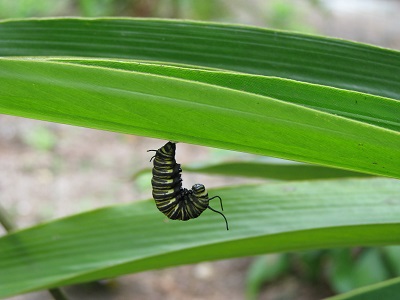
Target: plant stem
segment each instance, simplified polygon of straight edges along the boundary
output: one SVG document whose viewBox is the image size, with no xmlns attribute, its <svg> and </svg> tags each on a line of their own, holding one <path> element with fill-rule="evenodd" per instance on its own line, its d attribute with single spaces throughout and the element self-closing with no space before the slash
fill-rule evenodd
<svg viewBox="0 0 400 300">
<path fill-rule="evenodd" d="M 16 230 L 16 226 L 15 225 L 11 220 L 11 219 L 5 209 L 0 205 L 0 223 L 8 233 L 14 231 L 12 230 Z M 62 289 L 55 288 L 47 290 L 49 291 L 49 292 L 55 300 L 68 300 L 68 299 L 65 295 L 61 290 Z"/>
<path fill-rule="evenodd" d="M 7 232 L 9 232 L 15 230 L 16 228 L 9 217 L 5 209 L 0 205 L 0 223 L 4 228 Z"/>
<path fill-rule="evenodd" d="M 53 288 L 48 290 L 52 296 L 55 300 L 68 300 L 68 299 L 65 295 L 61 290 L 62 289 L 57 288 Z"/>
</svg>

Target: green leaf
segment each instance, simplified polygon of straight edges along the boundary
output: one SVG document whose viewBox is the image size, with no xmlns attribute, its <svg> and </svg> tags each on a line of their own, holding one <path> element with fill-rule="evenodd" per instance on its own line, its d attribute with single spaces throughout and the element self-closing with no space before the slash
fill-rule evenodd
<svg viewBox="0 0 400 300">
<path fill-rule="evenodd" d="M 325 300 L 374 300 L 378 299 L 391 300 L 397 300 L 399 296 L 400 292 L 400 278 L 393 279 L 382 282 L 372 285 L 354 290 L 345 294 L 340 295 L 328 298 Z"/>
<path fill-rule="evenodd" d="M 0 297 L 51 287 L 116 276 L 128 273 L 217 259 L 262 254 L 262 253 L 345 246 L 400 244 L 399 204 L 400 185 L 398 181 L 378 179 L 298 182 L 230 187 L 210 191 L 210 195 L 220 195 L 224 201 L 225 213 L 231 229 L 226 232 L 222 216 L 207 210 L 200 218 L 186 222 L 174 221 L 163 222 L 164 216 L 156 210 L 153 200 L 130 204 L 114 206 L 43 224 L 2 237 L 0 243 Z"/>
<path fill-rule="evenodd" d="M 279 180 L 308 180 L 331 179 L 353 177 L 370 177 L 371 175 L 363 173 L 353 172 L 339 169 L 331 168 L 315 165 L 297 163 L 286 161 L 281 161 L 271 158 L 266 158 L 269 160 L 273 160 L 276 162 L 268 162 L 259 159 L 255 161 L 240 160 L 232 161 L 224 161 L 216 163 L 201 162 L 190 164 L 184 166 L 184 172 L 191 172 L 196 173 L 229 176 L 252 178 L 259 178 Z M 146 168 L 137 172 L 132 175 L 132 179 L 136 180 L 141 176 L 146 174 L 151 176 L 151 168 Z"/>
<path fill-rule="evenodd" d="M 400 52 L 341 40 L 240 26 L 178 21 L 121 19 L 43 19 L 0 22 L 0 69 L 0 113 L 8 114 L 112 131 L 121 132 L 278 157 L 373 174 L 400 178 L 400 119 L 398 114 L 400 94 Z M 162 217 L 151 201 L 106 208 L 41 225 L 0 238 L 0 297 L 33 290 L 110 277 L 128 273 L 201 261 L 282 251 L 343 246 L 400 244 L 399 201 L 400 185 L 392 180 L 356 180 L 319 181 L 233 187 L 210 191 L 223 197 L 231 231 L 225 232 L 222 217 L 207 210 L 201 218 L 186 223 L 176 222 L 161 223 Z"/>
<path fill-rule="evenodd" d="M 103 68 L 34 60 L 0 59 L 0 113 L 46 120 L 69 124 L 198 144 L 325 165 L 380 175 L 400 178 L 400 133 L 294 104 L 259 95 L 251 94 L 218 86 L 157 75 Z"/>
<path fill-rule="evenodd" d="M 184 166 L 184 171 L 189 172 L 218 175 L 254 178 L 259 178 L 281 180 L 309 180 L 330 179 L 352 177 L 370 177 L 371 175 L 363 173 L 360 173 L 314 165 L 295 163 L 276 163 L 262 162 L 240 161 L 227 161 L 229 162 L 214 163 L 201 163 Z M 151 169 L 147 168 L 139 171 L 132 175 L 132 179 L 136 179 L 143 174 L 151 174 Z"/>
<path fill-rule="evenodd" d="M 364 249 L 360 256 L 356 258 L 353 257 L 348 249 L 343 249 L 333 254 L 334 259 L 331 273 L 331 281 L 335 291 L 341 293 L 349 291 L 353 289 L 379 282 L 389 278 L 389 274 L 382 263 L 380 251 L 379 249 Z"/>
<path fill-rule="evenodd" d="M 184 171 L 218 175 L 251 177 L 258 178 L 286 180 L 306 180 L 351 177 L 369 177 L 370 175 L 366 174 L 331 168 L 321 166 L 295 163 L 270 163 L 238 161 L 240 162 L 224 162 L 217 164 L 204 164 L 200 166 L 192 166 L 188 165 L 184 167 Z"/>
<path fill-rule="evenodd" d="M 0 22 L 0 56 L 75 56 L 136 59 L 188 64 L 291 79 L 369 93 L 400 100 L 400 53 L 372 46 L 337 39 L 244 26 L 172 20 L 138 19 L 65 19 L 24 20 Z"/>
<path fill-rule="evenodd" d="M 329 258 L 331 263 L 331 267 L 329 271 L 330 284 L 331 284 L 333 290 L 337 293 L 341 293 L 349 291 L 355 287 L 354 281 L 351 275 L 352 268 L 354 267 L 354 263 L 353 258 L 351 254 L 351 249 L 334 249 L 331 254 Z"/>
<path fill-rule="evenodd" d="M 322 282 L 324 276 L 323 271 L 326 258 L 328 250 L 317 250 L 313 250 L 303 251 L 299 253 L 290 253 L 291 263 L 297 276 L 310 283 L 317 284 Z"/>
<path fill-rule="evenodd" d="M 400 119 L 399 115 L 400 107 L 400 102 L 395 100 L 356 92 L 345 91 L 329 87 L 316 85 L 273 77 L 258 76 L 210 70 L 203 70 L 190 68 L 182 66 L 177 67 L 173 66 L 159 65 L 140 62 L 124 62 L 112 60 L 78 59 L 51 59 L 56 61 L 73 63 L 77 64 L 104 67 L 159 75 L 206 83 L 227 88 L 273 98 L 291 103 L 299 104 L 308 107 L 325 112 L 389 129 L 397 131 L 400 131 Z"/>
<path fill-rule="evenodd" d="M 251 264 L 247 273 L 246 284 L 246 299 L 258 299 L 259 292 L 264 284 L 271 281 L 276 279 L 284 274 L 288 270 L 290 266 L 288 256 L 284 254 L 269 254 L 271 255 L 266 255 L 255 258 Z"/>
<path fill-rule="evenodd" d="M 387 246 L 382 249 L 383 253 L 383 260 L 384 258 L 386 268 L 388 268 L 390 272 L 393 276 L 400 276 L 400 246 Z"/>
</svg>

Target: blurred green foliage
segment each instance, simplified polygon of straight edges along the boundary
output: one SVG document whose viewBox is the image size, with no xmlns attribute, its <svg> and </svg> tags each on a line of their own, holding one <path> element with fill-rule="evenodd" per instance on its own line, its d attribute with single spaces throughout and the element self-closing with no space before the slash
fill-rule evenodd
<svg viewBox="0 0 400 300">
<path fill-rule="evenodd" d="M 288 254 L 272 254 L 256 257 L 251 264 L 247 273 L 246 284 L 246 298 L 249 300 L 258 299 L 258 295 L 264 283 L 273 281 L 283 276 L 288 273 L 290 266 Z"/>
<path fill-rule="evenodd" d="M 7 18 L 16 18 L 37 17 L 54 16 L 58 16 L 63 10 L 65 14 L 67 8 L 70 1 L 61 1 L 43 0 L 39 1 L 33 0 L 17 0 L 13 1 L 7 0 L 0 0 L 0 18 L 4 19 Z"/>
<path fill-rule="evenodd" d="M 13 18 L 42 17 L 55 16 L 75 16 L 90 17 L 113 16 L 152 17 L 179 18 L 184 18 L 200 20 L 217 20 L 223 18 L 229 10 L 221 0 L 211 1 L 163 0 L 70 0 L 57 1 L 49 0 L 43 0 L 39 1 L 33 0 L 17 0 L 13 1 L 7 0 L 0 0 L 0 19 Z"/>
<path fill-rule="evenodd" d="M 37 150 L 46 151 L 51 150 L 55 147 L 57 140 L 56 136 L 55 135 L 48 127 L 44 126 L 36 126 L 32 128 L 24 135 L 23 139 L 25 143 L 29 146 Z"/>
<path fill-rule="evenodd" d="M 277 0 L 262 2 L 255 1 L 250 3 L 246 1 L 241 2 L 237 1 L 230 2 L 221 0 L 205 0 L 199 1 L 177 0 L 64 0 L 60 1 L 46 0 L 0 0 L 0 19 L 17 18 L 64 16 L 97 17 L 114 16 L 172 18 L 212 21 L 237 22 L 239 18 L 241 23 L 256 24 L 261 22 L 270 27 L 307 32 L 315 32 L 313 28 L 307 24 L 306 8 L 298 3 L 294 6 L 291 1 L 283 0 Z M 312 0 L 303 2 L 320 9 Z"/>
<path fill-rule="evenodd" d="M 302 281 L 306 281 L 319 286 L 328 286 L 335 293 L 344 293 L 362 287 L 400 276 L 400 246 L 389 246 L 380 248 L 350 248 L 309 251 L 286 254 L 273 254 L 255 258 L 249 268 L 247 276 L 246 287 L 248 299 L 256 299 L 265 284 L 272 283 L 285 276 L 294 275 Z"/>
<path fill-rule="evenodd" d="M 279 29 L 298 31 L 298 32 L 315 33 L 317 30 L 307 22 L 310 17 L 309 15 L 311 6 L 315 8 L 319 11 L 321 11 L 321 7 L 316 3 L 309 1 L 297 2 L 297 6 L 293 4 L 293 1 L 285 0 L 274 0 L 272 1 L 268 1 L 265 8 L 265 22 L 267 26 Z M 309 6 L 305 7 L 305 4 L 309 4 Z M 302 3 L 304 5 L 299 5 Z"/>
</svg>

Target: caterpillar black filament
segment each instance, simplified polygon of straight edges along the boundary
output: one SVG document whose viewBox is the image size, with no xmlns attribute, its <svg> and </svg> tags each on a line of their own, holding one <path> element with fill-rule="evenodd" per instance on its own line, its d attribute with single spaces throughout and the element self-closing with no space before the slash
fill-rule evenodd
<svg viewBox="0 0 400 300">
<path fill-rule="evenodd" d="M 172 142 L 168 142 L 164 146 L 157 150 L 147 150 L 156 152 L 150 161 L 154 160 L 153 162 L 154 166 L 152 170 L 152 193 L 158 209 L 169 218 L 175 220 L 181 220 L 186 221 L 190 219 L 197 218 L 207 208 L 222 215 L 225 220 L 227 230 L 229 230 L 227 220 L 223 213 L 213 209 L 209 205 L 209 201 L 217 198 L 220 200 L 221 210 L 223 210 L 222 201 L 220 197 L 216 196 L 209 198 L 206 190 L 204 184 L 194 184 L 190 190 L 182 187 L 181 171 L 180 164 L 176 164 L 175 157 L 176 144 Z"/>
</svg>

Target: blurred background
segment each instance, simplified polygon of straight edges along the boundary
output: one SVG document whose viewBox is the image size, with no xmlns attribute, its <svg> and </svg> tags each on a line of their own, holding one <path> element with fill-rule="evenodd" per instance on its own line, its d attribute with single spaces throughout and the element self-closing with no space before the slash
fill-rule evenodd
<svg viewBox="0 0 400 300">
<path fill-rule="evenodd" d="M 0 114 L 0 204 L 19 229 L 48 220 L 108 205 L 151 198 L 150 174 L 141 175 L 133 182 L 132 175 L 143 169 L 151 167 L 149 149 L 156 149 L 164 145 L 165 141 L 50 123 L 8 116 Z M 66 288 L 72 299 L 277 299 L 319 299 L 364 285 L 387 279 L 396 274 L 391 262 L 400 260 L 398 247 L 323 250 L 269 255 L 213 262 L 129 275 L 111 280 Z M 394 0 L 263 0 L 130 0 L 0 0 L 0 20 L 12 18 L 77 16 L 84 17 L 103 17 L 108 16 L 174 18 L 218 22 L 237 23 L 337 37 L 400 50 L 400 1 Z M 178 144 L 177 159 L 183 166 L 243 158 L 247 155 L 185 144 Z M 245 179 L 198 175 L 183 172 L 184 185 L 190 186 L 195 182 L 201 182 L 210 187 L 247 182 Z M 39 292 L 10 298 L 16 300 L 51 299 L 46 292 Z M 4 230 L 0 227 L 0 235 L 5 234 Z"/>
</svg>

